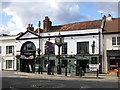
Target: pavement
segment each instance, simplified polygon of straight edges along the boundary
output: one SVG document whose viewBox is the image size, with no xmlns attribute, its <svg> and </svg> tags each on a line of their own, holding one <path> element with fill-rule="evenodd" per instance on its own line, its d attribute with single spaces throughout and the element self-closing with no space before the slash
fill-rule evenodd
<svg viewBox="0 0 120 90">
<path fill-rule="evenodd" d="M 65 74 L 65 73 L 60 74 L 60 75 L 56 73 L 53 74 L 55 75 L 49 75 L 45 72 L 42 73 L 44 74 L 38 74 L 38 72 L 32 73 L 28 73 L 24 72 L 14 71 L 14 74 L 21 76 L 19 77 L 24 77 L 29 78 L 27 77 L 32 78 L 36 78 L 51 79 L 57 79 L 70 80 L 75 79 L 76 80 L 80 79 L 85 80 L 114 80 L 112 81 L 116 80 L 115 81 L 117 80 L 117 82 L 119 78 L 118 78 L 116 74 L 99 74 L 98 78 L 97 75 L 98 74 L 86 73 L 85 72 L 85 76 L 80 77 L 82 76 L 71 76 L 70 72 L 69 74 L 68 72 L 66 77 Z"/>
</svg>

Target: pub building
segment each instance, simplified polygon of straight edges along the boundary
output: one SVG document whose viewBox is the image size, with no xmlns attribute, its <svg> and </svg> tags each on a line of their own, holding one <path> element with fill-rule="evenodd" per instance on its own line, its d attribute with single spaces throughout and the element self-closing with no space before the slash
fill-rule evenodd
<svg viewBox="0 0 120 90">
<path fill-rule="evenodd" d="M 100 54 L 99 44 L 101 41 L 100 37 L 102 30 L 100 27 L 101 27 L 101 20 L 92 21 L 80 22 L 69 24 L 62 25 L 56 26 L 52 26 L 52 23 L 48 17 L 46 15 L 45 20 L 43 20 L 43 29 L 39 29 L 39 28 L 35 30 L 34 29 L 33 25 L 28 24 L 27 31 L 26 31 L 16 38 L 17 42 L 17 53 L 16 51 L 17 58 L 16 56 L 17 64 L 17 70 L 24 72 L 37 72 L 39 68 L 39 66 L 43 68 L 42 69 L 43 71 L 47 71 L 47 64 L 49 60 L 49 62 L 54 72 L 57 72 L 58 67 L 57 69 L 58 64 L 60 64 L 61 70 L 61 72 L 65 72 L 65 67 L 67 67 L 67 72 L 70 72 L 71 66 L 77 67 L 76 66 L 82 67 L 82 69 L 85 73 L 87 72 L 91 72 L 89 69 L 89 64 L 97 64 L 101 63 L 100 59 L 99 58 Z M 64 42 L 63 42 L 61 47 L 60 48 L 60 52 L 58 48 L 58 47 L 55 42 L 55 38 L 58 37 L 59 33 L 62 35 L 60 36 L 64 38 Z M 39 45 L 39 36 L 40 38 L 40 57 L 38 53 Z M 60 60 L 58 60 L 59 58 L 59 51 L 60 53 Z M 50 42 L 48 46 L 46 46 L 48 42 Z M 39 34 L 39 30 L 40 32 L 40 37 Z M 50 44 L 51 42 L 51 46 Z"/>
<path fill-rule="evenodd" d="M 43 21 L 43 29 L 41 29 L 37 28 L 35 31 L 33 25 L 28 24 L 27 30 L 25 32 L 21 33 L 21 35 L 16 38 L 17 42 L 16 60 L 17 62 L 17 70 L 25 72 L 38 72 L 39 70 L 39 66 L 42 67 L 42 71 L 46 72 L 49 64 L 56 73 L 58 69 L 58 65 L 60 65 L 61 71 L 61 72 L 65 72 L 65 68 L 67 68 L 67 72 L 71 72 L 71 67 L 82 67 L 83 72 L 88 73 L 96 73 L 96 71 L 90 71 L 89 66 L 91 64 L 98 64 L 99 66 L 99 72 L 102 73 L 106 73 L 109 68 L 108 64 L 110 60 L 108 58 L 110 57 L 110 59 L 115 57 L 109 56 L 111 52 L 106 48 L 108 44 L 103 44 L 103 42 L 107 42 L 106 40 L 111 38 L 106 36 L 110 35 L 108 34 L 109 30 L 108 31 L 106 27 L 107 23 L 112 23 L 108 20 L 107 22 L 107 17 L 103 17 L 102 20 L 87 21 L 83 22 L 79 22 L 68 24 L 60 25 L 56 26 L 52 26 L 52 23 L 48 17 L 46 16 L 44 20 Z M 62 42 L 60 49 L 56 43 L 56 38 L 58 38 L 59 37 L 63 37 L 63 44 Z M 38 50 L 40 46 L 40 54 L 39 56 Z M 113 19 L 112 21 L 116 20 L 117 19 Z M 106 38 L 103 38 L 103 34 L 104 36 Z M 108 16 L 109 19 L 111 17 L 109 16 Z M 112 38 L 111 41 L 112 43 Z"/>
</svg>

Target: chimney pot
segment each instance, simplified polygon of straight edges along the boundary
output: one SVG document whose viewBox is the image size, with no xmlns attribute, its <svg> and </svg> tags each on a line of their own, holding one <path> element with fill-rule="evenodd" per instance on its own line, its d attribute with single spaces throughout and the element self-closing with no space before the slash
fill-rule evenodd
<svg viewBox="0 0 120 90">
<path fill-rule="evenodd" d="M 109 17 L 112 15 L 110 14 L 106 15 Z"/>
<path fill-rule="evenodd" d="M 31 27 L 33 27 L 33 24 L 31 24 Z"/>
<path fill-rule="evenodd" d="M 24 34 L 22 33 L 24 32 L 20 32 L 20 35 Z"/>
<path fill-rule="evenodd" d="M 102 17 L 107 17 L 105 15 Z"/>
<path fill-rule="evenodd" d="M 30 27 L 30 24 L 28 24 L 28 27 Z"/>
</svg>

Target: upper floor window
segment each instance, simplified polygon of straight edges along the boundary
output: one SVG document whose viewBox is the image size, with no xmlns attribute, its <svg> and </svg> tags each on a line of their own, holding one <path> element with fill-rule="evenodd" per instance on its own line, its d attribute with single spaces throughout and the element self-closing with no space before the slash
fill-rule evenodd
<svg viewBox="0 0 120 90">
<path fill-rule="evenodd" d="M 14 46 L 6 46 L 6 54 L 12 54 L 14 50 Z"/>
<path fill-rule="evenodd" d="M 112 45 L 116 45 L 116 37 L 112 37 Z"/>
<path fill-rule="evenodd" d="M 77 54 L 89 54 L 89 42 L 77 42 Z"/>
<path fill-rule="evenodd" d="M 62 46 L 62 54 L 67 54 L 67 43 L 64 43 Z"/>
<path fill-rule="evenodd" d="M 117 37 L 117 45 L 120 45 L 120 37 Z"/>
<path fill-rule="evenodd" d="M 112 37 L 112 45 L 120 45 L 120 37 Z"/>
<path fill-rule="evenodd" d="M 1 45 L 0 48 L 0 55 L 2 51 Z"/>
</svg>

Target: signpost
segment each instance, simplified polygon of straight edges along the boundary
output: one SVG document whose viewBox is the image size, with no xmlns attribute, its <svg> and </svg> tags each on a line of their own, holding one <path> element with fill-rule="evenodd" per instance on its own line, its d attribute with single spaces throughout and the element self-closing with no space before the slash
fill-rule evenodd
<svg viewBox="0 0 120 90">
<path fill-rule="evenodd" d="M 89 64 L 89 67 L 90 71 L 97 71 L 98 68 L 99 70 L 99 64 Z"/>
<path fill-rule="evenodd" d="M 89 64 L 89 67 L 90 71 L 97 71 L 97 78 L 98 76 L 99 64 Z"/>
</svg>

